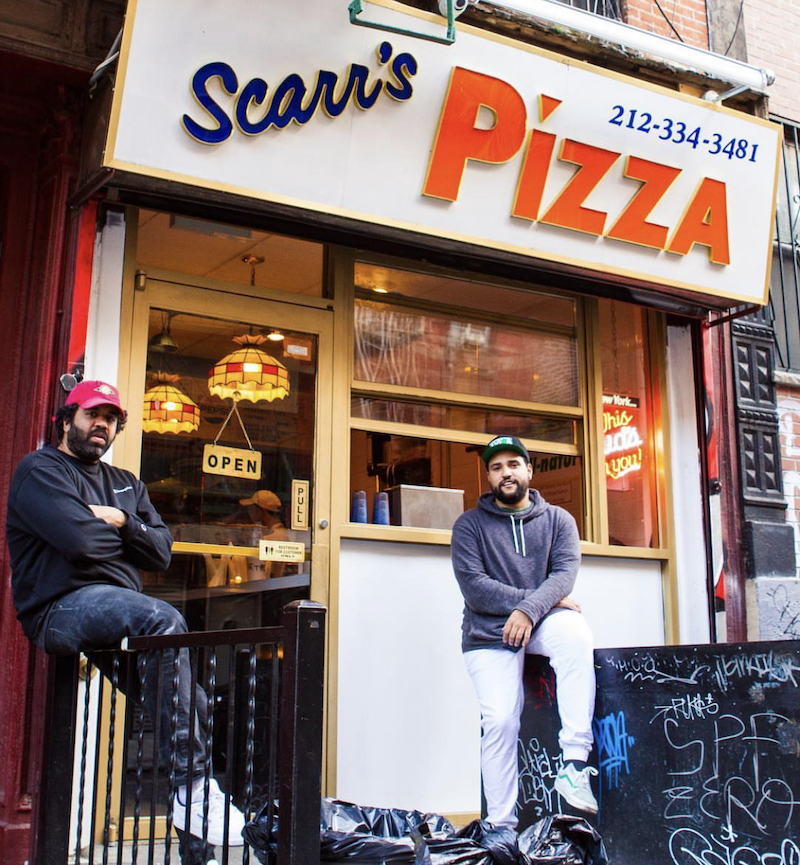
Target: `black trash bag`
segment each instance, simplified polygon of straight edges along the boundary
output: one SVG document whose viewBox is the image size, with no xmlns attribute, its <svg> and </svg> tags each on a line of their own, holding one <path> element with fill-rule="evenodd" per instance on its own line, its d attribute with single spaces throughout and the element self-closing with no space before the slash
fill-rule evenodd
<svg viewBox="0 0 800 865">
<path fill-rule="evenodd" d="M 252 849 L 256 857 L 262 865 L 272 865 L 276 860 L 278 825 L 278 813 L 279 807 L 277 802 L 274 802 L 271 820 L 269 810 L 269 803 L 265 803 L 244 826 L 242 833 L 245 841 Z"/>
<path fill-rule="evenodd" d="M 418 829 L 412 833 L 415 843 L 415 865 L 518 865 L 519 861 L 516 831 L 508 828 L 496 828 L 485 821 L 475 820 L 453 835 L 446 837 L 425 837 Z"/>
<path fill-rule="evenodd" d="M 185 832 L 175 827 L 175 831 L 178 837 L 178 847 L 180 859 L 182 865 L 206 865 L 207 862 L 215 858 L 215 847 L 207 843 L 205 845 L 200 837 L 198 838 L 193 835 L 188 835 L 188 844 L 186 840 L 187 837 Z"/>
<path fill-rule="evenodd" d="M 449 821 L 439 815 L 399 809 L 364 807 L 339 800 L 323 799 L 321 803 L 321 862 L 353 862 L 359 865 L 377 865 L 381 863 L 425 865 L 519 865 L 516 833 L 509 829 L 498 829 L 483 821 L 473 821 L 457 833 Z M 266 804 L 246 825 L 242 833 L 262 865 L 272 865 L 277 847 L 278 823 L 278 808 L 276 803 L 272 821 Z"/>
<path fill-rule="evenodd" d="M 525 830 L 519 836 L 518 841 L 521 865 L 608 865 L 608 860 L 601 836 L 597 832 L 587 821 L 582 818 L 565 815 L 554 815 L 543 819 Z"/>
<path fill-rule="evenodd" d="M 411 831 L 418 830 L 428 836 L 437 833 L 443 837 L 453 835 L 455 830 L 451 823 L 439 815 L 396 809 L 384 809 L 360 806 L 339 800 L 323 798 L 321 802 L 320 830 L 321 856 L 322 861 L 397 862 L 415 862 L 415 849 Z M 243 837 L 262 865 L 272 865 L 277 848 L 279 805 L 275 803 L 271 821 L 267 803 L 244 826 Z"/>
<path fill-rule="evenodd" d="M 429 833 L 442 832 L 452 834 L 456 831 L 447 819 L 439 815 L 412 810 L 393 809 L 362 806 L 336 799 L 323 798 L 321 804 L 321 828 L 323 832 L 328 830 L 372 835 L 382 838 L 409 836 L 412 830 L 425 824 Z"/>
<path fill-rule="evenodd" d="M 416 830 L 421 836 L 448 836 L 454 834 L 455 830 L 451 823 L 443 817 L 414 810 L 391 809 L 361 806 L 339 800 L 323 798 L 321 805 L 321 860 L 326 861 L 414 862 L 415 858 L 415 843 L 411 833 Z"/>
</svg>

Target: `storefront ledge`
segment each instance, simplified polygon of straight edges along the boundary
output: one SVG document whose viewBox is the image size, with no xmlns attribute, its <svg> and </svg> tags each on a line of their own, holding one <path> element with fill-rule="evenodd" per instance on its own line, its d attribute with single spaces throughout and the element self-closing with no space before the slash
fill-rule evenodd
<svg viewBox="0 0 800 865">
<path fill-rule="evenodd" d="M 784 370 L 775 370 L 773 374 L 774 382 L 777 384 L 796 388 L 800 388 L 800 374 Z"/>
<path fill-rule="evenodd" d="M 347 523 L 342 526 L 341 533 L 342 538 L 360 539 L 374 541 L 378 540 L 395 542 L 440 545 L 451 545 L 451 530 L 438 529 L 353 523 Z"/>
<path fill-rule="evenodd" d="M 258 558 L 259 554 L 259 547 L 211 544 L 174 541 L 172 547 L 172 553 L 224 555 L 252 557 Z"/>
<path fill-rule="evenodd" d="M 340 533 L 342 538 L 439 545 L 449 545 L 451 541 L 451 530 L 353 523 L 344 523 Z M 669 557 L 669 551 L 665 549 L 639 548 L 597 544 L 581 541 L 581 555 L 593 557 L 667 561 Z"/>
<path fill-rule="evenodd" d="M 625 547 L 614 545 L 604 545 L 581 541 L 581 552 L 583 556 L 614 558 L 639 559 L 668 561 L 670 552 L 666 549 L 652 548 Z"/>
</svg>

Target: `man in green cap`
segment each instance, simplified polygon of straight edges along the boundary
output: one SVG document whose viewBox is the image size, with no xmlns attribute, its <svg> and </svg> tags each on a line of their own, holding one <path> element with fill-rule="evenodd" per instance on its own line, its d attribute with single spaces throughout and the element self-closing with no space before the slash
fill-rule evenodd
<svg viewBox="0 0 800 865">
<path fill-rule="evenodd" d="M 481 454 L 492 492 L 481 495 L 476 507 L 462 514 L 455 523 L 452 539 L 452 564 L 465 601 L 462 635 L 464 659 L 478 696 L 482 718 L 481 769 L 489 823 L 515 828 L 518 791 L 517 743 L 523 700 L 522 679 L 525 653 L 546 655 L 556 675 L 560 729 L 561 764 L 554 789 L 572 807 L 594 814 L 598 809 L 589 778 L 598 772 L 586 764 L 593 744 L 592 723 L 595 694 L 592 635 L 576 604 L 567 597 L 574 586 L 580 562 L 579 536 L 574 518 L 565 510 L 546 502 L 538 491 L 530 487 L 533 471 L 527 449 L 517 437 L 501 435 L 492 439 Z"/>
</svg>

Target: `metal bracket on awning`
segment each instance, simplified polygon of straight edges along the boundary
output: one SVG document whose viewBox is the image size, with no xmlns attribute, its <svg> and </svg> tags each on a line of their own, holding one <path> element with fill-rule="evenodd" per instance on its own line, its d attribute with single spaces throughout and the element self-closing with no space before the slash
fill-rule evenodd
<svg viewBox="0 0 800 865">
<path fill-rule="evenodd" d="M 732 313 L 713 319 L 708 319 L 703 322 L 702 326 L 707 329 L 735 320 L 762 309 L 762 305 L 749 305 Z"/>
<path fill-rule="evenodd" d="M 363 11 L 361 0 L 351 0 L 348 8 L 350 15 L 350 23 L 354 25 L 376 29 L 388 32 L 395 33 L 438 43 L 450 45 L 454 43 L 456 38 L 455 19 L 455 0 L 446 0 L 447 36 L 438 36 L 380 23 L 359 18 Z"/>
<path fill-rule="evenodd" d="M 710 90 L 703 94 L 702 98 L 706 101 L 716 104 L 722 104 L 727 100 L 741 93 L 749 91 L 757 92 L 753 87 L 748 84 L 741 84 L 723 93 L 719 93 L 713 90 Z"/>
</svg>

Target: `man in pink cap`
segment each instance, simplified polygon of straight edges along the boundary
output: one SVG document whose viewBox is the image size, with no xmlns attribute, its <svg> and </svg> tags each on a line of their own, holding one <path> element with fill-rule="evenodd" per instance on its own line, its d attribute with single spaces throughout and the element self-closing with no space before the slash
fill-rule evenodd
<svg viewBox="0 0 800 865">
<path fill-rule="evenodd" d="M 63 655 L 115 648 L 128 636 L 186 633 L 186 621 L 172 605 L 144 594 L 140 570 L 163 571 L 170 565 L 172 537 L 152 504 L 145 485 L 131 473 L 100 461 L 126 423 L 126 415 L 115 387 L 102 381 L 83 381 L 74 388 L 54 418 L 59 441 L 57 447 L 44 447 L 24 457 L 17 467 L 9 491 L 7 526 L 14 602 L 23 632 L 44 652 Z M 191 678 L 188 651 L 179 650 L 179 668 L 176 773 L 177 793 L 172 814 L 176 827 L 201 837 L 206 740 L 205 693 L 196 701 L 195 718 L 191 719 Z M 160 714 L 162 731 L 169 731 L 172 712 L 172 662 L 165 657 L 159 704 L 157 676 L 148 676 L 145 699 L 152 721 Z M 212 777 L 209 796 L 208 840 L 211 845 L 222 843 L 226 799 Z M 242 845 L 243 814 L 230 805 L 229 845 Z M 102 669 L 110 665 L 108 656 L 94 654 L 93 661 Z M 192 802 L 187 822 L 187 786 L 192 783 Z M 162 749 L 169 748 L 169 735 L 163 735 Z M 192 778 L 187 777 L 191 754 Z"/>
</svg>

